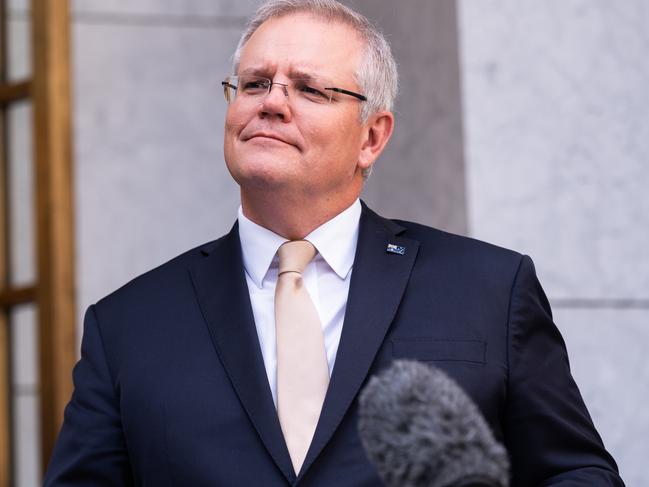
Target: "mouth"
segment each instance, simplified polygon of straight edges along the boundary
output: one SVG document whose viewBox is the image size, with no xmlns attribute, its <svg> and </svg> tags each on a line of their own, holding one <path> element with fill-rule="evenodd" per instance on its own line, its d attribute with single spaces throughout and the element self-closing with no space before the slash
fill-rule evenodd
<svg viewBox="0 0 649 487">
<path fill-rule="evenodd" d="M 272 143 L 277 142 L 292 146 L 297 148 L 297 145 L 274 133 L 266 132 L 256 132 L 251 135 L 243 138 L 244 141 L 250 141 L 255 140 L 261 142 L 270 142 Z"/>
</svg>

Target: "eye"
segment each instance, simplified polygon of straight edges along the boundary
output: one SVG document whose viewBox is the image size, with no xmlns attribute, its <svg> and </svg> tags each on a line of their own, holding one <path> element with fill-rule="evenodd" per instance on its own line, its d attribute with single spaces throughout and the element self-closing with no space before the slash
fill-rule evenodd
<svg viewBox="0 0 649 487">
<path fill-rule="evenodd" d="M 304 93 L 314 95 L 320 96 L 324 96 L 326 95 L 316 88 L 306 85 L 304 85 L 301 89 Z"/>
<path fill-rule="evenodd" d="M 248 94 L 253 94 L 268 91 L 269 80 L 264 79 L 256 78 L 244 78 L 240 80 L 240 87 L 242 91 Z"/>
<path fill-rule="evenodd" d="M 312 101 L 319 102 L 325 102 L 329 101 L 330 97 L 329 93 L 325 89 L 314 82 L 309 80 L 295 80 L 295 87 L 296 91 L 306 98 Z"/>
</svg>

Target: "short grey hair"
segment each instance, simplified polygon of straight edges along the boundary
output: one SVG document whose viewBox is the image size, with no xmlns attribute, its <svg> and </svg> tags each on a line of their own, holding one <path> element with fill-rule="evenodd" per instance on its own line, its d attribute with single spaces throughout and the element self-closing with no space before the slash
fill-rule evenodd
<svg viewBox="0 0 649 487">
<path fill-rule="evenodd" d="M 354 74 L 355 80 L 367 100 L 362 106 L 360 116 L 362 123 L 366 122 L 372 114 L 385 110 L 392 111 L 398 88 L 398 76 L 396 64 L 388 42 L 380 31 L 365 17 L 335 0 L 268 0 L 261 5 L 250 19 L 240 39 L 233 57 L 234 74 L 238 73 L 241 52 L 245 44 L 259 27 L 266 21 L 296 13 L 308 13 L 325 20 L 341 22 L 353 28 L 365 45 L 362 59 Z"/>
</svg>

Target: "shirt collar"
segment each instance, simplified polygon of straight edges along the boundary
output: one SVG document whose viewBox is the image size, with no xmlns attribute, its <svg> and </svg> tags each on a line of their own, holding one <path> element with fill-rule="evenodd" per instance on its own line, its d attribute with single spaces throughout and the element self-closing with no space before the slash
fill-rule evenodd
<svg viewBox="0 0 649 487">
<path fill-rule="evenodd" d="M 326 262 L 341 279 L 345 278 L 351 269 L 353 264 L 358 238 L 361 209 L 360 202 L 357 198 L 351 206 L 311 232 L 305 239 L 312 243 Z"/>
<path fill-rule="evenodd" d="M 345 279 L 352 267 L 358 238 L 361 207 L 358 198 L 351 206 L 304 237 L 315 246 L 320 255 L 340 278 Z M 240 206 L 238 212 L 239 235 L 241 243 L 243 262 L 245 270 L 254 283 L 260 288 L 276 253 L 280 245 L 288 240 L 287 239 L 253 222 L 244 215 Z"/>
</svg>

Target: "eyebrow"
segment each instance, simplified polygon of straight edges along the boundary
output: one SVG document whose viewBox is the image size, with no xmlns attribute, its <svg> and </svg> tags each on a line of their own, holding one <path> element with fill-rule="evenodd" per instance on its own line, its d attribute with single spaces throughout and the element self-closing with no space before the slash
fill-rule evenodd
<svg viewBox="0 0 649 487">
<path fill-rule="evenodd" d="M 313 79 L 317 77 L 312 74 L 302 70 L 296 69 L 292 69 L 289 74 L 289 78 L 292 79 L 304 79 L 309 80 Z"/>
<path fill-rule="evenodd" d="M 272 78 L 271 71 L 274 71 L 269 67 L 252 67 L 240 71 L 239 74 L 248 75 L 252 75 L 270 78 Z M 305 70 L 301 68 L 292 68 L 289 72 L 288 79 L 301 79 L 310 80 L 320 77 L 316 75 Z"/>
<path fill-rule="evenodd" d="M 256 68 L 252 67 L 254 68 L 249 68 L 242 70 L 240 70 L 238 74 L 241 75 L 246 75 L 265 76 L 269 76 L 269 71 L 265 68 Z"/>
</svg>

